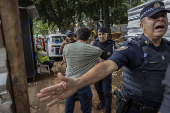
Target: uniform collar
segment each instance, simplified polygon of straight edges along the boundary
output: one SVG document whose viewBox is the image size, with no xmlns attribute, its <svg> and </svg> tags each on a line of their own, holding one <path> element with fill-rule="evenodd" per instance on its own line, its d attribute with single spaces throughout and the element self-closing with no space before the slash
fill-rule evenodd
<svg viewBox="0 0 170 113">
<path fill-rule="evenodd" d="M 108 39 L 104 42 L 100 42 L 98 38 L 99 43 L 104 44 L 108 43 L 109 42 Z"/>
<path fill-rule="evenodd" d="M 149 45 L 154 46 L 155 47 L 153 43 L 143 34 L 142 34 L 140 38 L 145 41 L 146 44 Z M 160 50 L 162 50 L 166 47 L 166 43 L 162 38 L 161 41 L 159 48 L 160 46 Z"/>
<path fill-rule="evenodd" d="M 140 38 L 145 41 L 145 44 L 149 45 L 150 44 L 154 45 L 153 44 L 143 33 Z"/>
</svg>

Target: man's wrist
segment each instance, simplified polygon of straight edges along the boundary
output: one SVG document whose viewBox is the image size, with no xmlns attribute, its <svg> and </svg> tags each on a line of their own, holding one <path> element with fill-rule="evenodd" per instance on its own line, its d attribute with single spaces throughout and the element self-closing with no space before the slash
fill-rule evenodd
<svg viewBox="0 0 170 113">
<path fill-rule="evenodd" d="M 75 86 L 76 90 L 80 90 L 78 89 L 82 88 L 81 85 L 81 81 L 78 77 L 77 79 L 75 79 L 76 84 L 76 88 Z"/>
</svg>

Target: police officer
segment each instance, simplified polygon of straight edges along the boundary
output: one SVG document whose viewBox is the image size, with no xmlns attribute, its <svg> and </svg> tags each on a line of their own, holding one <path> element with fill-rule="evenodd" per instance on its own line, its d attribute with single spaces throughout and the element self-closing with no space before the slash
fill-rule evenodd
<svg viewBox="0 0 170 113">
<path fill-rule="evenodd" d="M 163 99 L 163 95 L 164 89 L 161 83 L 165 76 L 165 72 L 170 62 L 170 42 L 163 38 L 162 38 L 166 32 L 168 28 L 168 22 L 167 13 L 170 13 L 170 11 L 165 9 L 163 1 L 156 1 L 149 4 L 143 8 L 140 14 L 140 21 L 141 21 L 140 25 L 144 32 L 139 38 L 134 38 L 133 40 L 125 42 L 122 47 L 120 47 L 118 51 L 115 51 L 112 55 L 107 61 L 100 63 L 90 70 L 85 74 L 79 78 L 74 80 L 61 76 L 61 73 L 58 74 L 58 78 L 64 82 L 41 90 L 41 94 L 37 94 L 39 98 L 46 97 L 40 100 L 45 101 L 50 100 L 55 98 L 58 99 L 52 102 L 47 106 L 51 106 L 57 103 L 64 98 L 70 96 L 78 89 L 85 86 L 96 82 L 102 79 L 108 75 L 108 74 L 117 70 L 124 66 L 124 70 L 123 87 L 122 93 L 123 98 L 119 95 L 121 99 L 118 104 L 118 108 L 117 113 L 157 113 Z M 47 95 L 44 96 L 44 93 L 55 94 L 50 97 L 46 98 Z"/>
<path fill-rule="evenodd" d="M 98 110 L 102 109 L 105 105 L 105 113 L 111 113 L 112 94 L 111 92 L 112 90 L 112 73 L 109 74 L 109 75 L 100 81 L 94 84 L 95 86 L 95 88 L 98 94 L 100 102 L 97 107 Z M 99 47 L 103 51 L 100 57 L 102 60 L 103 61 L 107 60 L 111 55 L 113 53 L 114 49 L 115 42 L 111 39 L 106 38 L 108 37 L 108 32 L 106 28 L 104 27 L 100 27 L 98 31 L 98 39 L 95 39 L 93 42 L 93 46 L 95 46 Z"/>
</svg>

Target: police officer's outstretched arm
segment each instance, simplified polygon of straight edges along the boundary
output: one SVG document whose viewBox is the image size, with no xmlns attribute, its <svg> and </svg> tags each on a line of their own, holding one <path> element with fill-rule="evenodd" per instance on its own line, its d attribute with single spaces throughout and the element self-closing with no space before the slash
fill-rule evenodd
<svg viewBox="0 0 170 113">
<path fill-rule="evenodd" d="M 50 107 L 62 100 L 73 95 L 77 90 L 83 87 L 97 82 L 104 78 L 111 73 L 117 70 L 118 68 L 117 64 L 114 62 L 110 60 L 108 60 L 106 61 L 98 64 L 93 68 L 91 69 L 86 73 L 82 76 L 74 80 L 70 78 L 64 76 L 63 77 L 61 73 L 58 74 L 58 79 L 62 81 L 62 82 L 56 85 L 51 86 L 43 89 L 37 95 L 38 98 L 42 98 L 39 100 L 42 102 L 49 101 L 53 101 L 46 105 L 49 107 Z"/>
</svg>

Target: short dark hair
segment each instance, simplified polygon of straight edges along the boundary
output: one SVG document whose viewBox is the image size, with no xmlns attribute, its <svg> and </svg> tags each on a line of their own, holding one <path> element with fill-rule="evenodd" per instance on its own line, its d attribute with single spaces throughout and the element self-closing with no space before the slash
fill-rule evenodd
<svg viewBox="0 0 170 113">
<path fill-rule="evenodd" d="M 78 37 L 78 40 L 83 40 L 84 41 L 88 40 L 89 36 L 90 38 L 91 33 L 90 29 L 89 29 L 85 27 L 82 27 L 78 29 L 76 33 Z"/>
<path fill-rule="evenodd" d="M 143 17 L 140 21 L 140 23 L 144 23 L 145 21 L 145 17 Z"/>
</svg>

